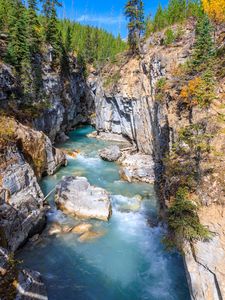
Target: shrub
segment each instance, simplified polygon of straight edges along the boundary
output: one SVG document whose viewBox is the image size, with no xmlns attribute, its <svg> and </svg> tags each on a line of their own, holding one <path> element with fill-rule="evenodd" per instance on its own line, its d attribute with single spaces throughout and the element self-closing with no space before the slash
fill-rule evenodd
<svg viewBox="0 0 225 300">
<path fill-rule="evenodd" d="M 4 116 L 0 116 L 0 145 L 2 146 L 6 144 L 14 139 L 14 128 L 15 124 L 13 120 L 9 118 Z"/>
<path fill-rule="evenodd" d="M 164 96 L 166 89 L 166 79 L 167 78 L 163 77 L 159 79 L 156 84 L 156 95 L 155 97 L 156 101 L 162 101 L 162 99 L 163 99 L 165 95 Z"/>
<path fill-rule="evenodd" d="M 169 45 L 173 43 L 175 41 L 176 37 L 176 36 L 173 30 L 169 28 L 169 30 L 168 28 L 165 32 L 165 36 L 164 43 L 165 45 Z"/>
<path fill-rule="evenodd" d="M 208 69 L 201 75 L 203 76 L 197 76 L 189 81 L 186 85 L 182 87 L 180 94 L 180 98 L 182 102 L 187 103 L 188 107 L 192 107 L 198 105 L 201 107 L 208 107 L 215 98 L 215 88 L 213 76 L 211 71 Z"/>
<path fill-rule="evenodd" d="M 191 242 L 210 239 L 211 234 L 207 228 L 201 224 L 197 213 L 199 208 L 199 206 L 192 200 L 190 198 L 189 192 L 187 187 L 180 187 L 177 192 L 174 201 L 172 205 L 168 211 L 168 226 L 171 233 L 172 231 L 172 235 L 167 236 L 164 240 L 167 247 L 171 246 L 176 244 L 180 250 L 185 241 Z"/>
</svg>

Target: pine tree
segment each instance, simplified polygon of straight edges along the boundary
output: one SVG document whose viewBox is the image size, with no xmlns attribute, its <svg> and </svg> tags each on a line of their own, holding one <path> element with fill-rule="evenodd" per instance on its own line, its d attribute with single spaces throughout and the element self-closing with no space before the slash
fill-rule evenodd
<svg viewBox="0 0 225 300">
<path fill-rule="evenodd" d="M 173 24 L 176 22 L 178 22 L 184 20 L 186 16 L 186 8 L 187 10 L 186 0 L 170 0 L 168 5 L 167 14 L 167 18 L 169 25 Z"/>
<path fill-rule="evenodd" d="M 57 27 L 58 23 L 57 16 L 56 8 L 57 6 L 61 6 L 60 2 L 57 0 L 44 0 L 43 8 L 43 12 L 45 19 L 45 41 L 49 44 L 57 51 L 58 51 L 59 44 L 57 43 L 57 39 L 59 32 Z"/>
<path fill-rule="evenodd" d="M 71 28 L 70 23 L 67 27 L 66 32 L 65 49 L 67 52 L 68 54 L 72 49 L 72 37 Z"/>
<path fill-rule="evenodd" d="M 92 31 L 90 26 L 87 26 L 86 36 L 85 43 L 85 49 L 84 51 L 85 55 L 85 59 L 87 63 L 93 63 L 94 61 L 94 45 L 92 37 Z"/>
<path fill-rule="evenodd" d="M 60 53 L 59 51 L 60 59 L 60 65 L 61 77 L 65 79 L 66 78 L 69 76 L 70 71 L 70 67 L 68 53 L 66 47 L 64 45 L 62 36 L 62 32 L 60 31 L 59 30 L 58 38 L 58 42 Z"/>
<path fill-rule="evenodd" d="M 40 48 L 41 39 L 40 34 L 40 24 L 36 13 L 37 9 L 37 1 L 35 0 L 28 0 L 28 8 L 27 12 L 28 16 L 28 42 L 29 48 L 31 55 L 35 54 L 35 53 L 39 52 Z"/>
<path fill-rule="evenodd" d="M 29 49 L 27 41 L 27 24 L 26 13 L 25 8 L 21 0 L 14 0 L 16 1 L 12 2 L 11 14 L 9 18 L 9 40 L 7 52 L 7 61 L 16 67 L 17 71 L 20 71 L 22 66 L 22 62 L 29 60 Z"/>
<path fill-rule="evenodd" d="M 157 31 L 163 29 L 165 26 L 166 28 L 167 22 L 166 15 L 163 9 L 162 8 L 162 7 L 159 3 L 159 5 L 156 12 L 154 19 L 153 24 L 154 31 Z"/>
<path fill-rule="evenodd" d="M 204 16 L 200 17 L 196 26 L 196 41 L 194 47 L 194 51 L 192 61 L 193 66 L 196 70 L 199 66 L 203 64 L 207 64 L 211 58 L 215 55 L 215 50 L 213 41 L 212 36 L 213 28 L 207 15 L 202 15 Z"/>
<path fill-rule="evenodd" d="M 140 42 L 141 35 L 143 34 L 144 28 L 144 8 L 143 1 L 139 0 L 129 0 L 125 6 L 125 15 L 129 21 L 128 24 L 128 42 L 131 50 L 133 54 L 142 52 L 141 51 Z"/>
<path fill-rule="evenodd" d="M 99 48 L 99 41 L 100 43 L 99 38 L 99 32 L 97 28 L 96 28 L 94 32 L 94 60 L 96 61 L 98 60 Z"/>
</svg>

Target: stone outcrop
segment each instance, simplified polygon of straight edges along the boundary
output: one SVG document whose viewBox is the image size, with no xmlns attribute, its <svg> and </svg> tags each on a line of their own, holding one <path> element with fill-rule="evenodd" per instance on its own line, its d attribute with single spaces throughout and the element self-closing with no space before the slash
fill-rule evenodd
<svg viewBox="0 0 225 300">
<path fill-rule="evenodd" d="M 91 219 L 97 219 L 101 220 L 106 221 L 110 218 L 111 212 L 111 205 L 108 193 L 104 189 L 96 187 L 90 185 L 88 181 L 85 177 L 74 177 L 66 177 L 57 185 L 56 190 L 55 202 L 59 209 L 60 209 L 66 213 L 73 215 L 80 218 Z"/>
<path fill-rule="evenodd" d="M 65 166 L 67 163 L 66 156 L 61 150 L 54 147 L 53 146 L 49 138 L 43 132 L 37 131 L 27 126 L 25 126 L 20 123 L 13 121 L 14 133 L 15 137 L 14 137 L 19 147 L 25 158 L 33 168 L 37 177 L 39 178 L 43 175 L 53 175 L 61 166 Z"/>
<path fill-rule="evenodd" d="M 209 207 L 211 208 L 202 207 L 200 214 L 201 223 L 207 226 L 213 234 L 213 236 L 211 240 L 204 242 L 200 241 L 191 246 L 187 244 L 184 249 L 185 253 L 185 261 L 187 272 L 187 277 L 189 281 L 190 290 L 192 299 L 203 300 L 220 300 L 224 298 L 225 292 L 225 273 L 224 269 L 225 261 L 225 237 L 224 232 L 225 224 L 223 208 L 221 205 L 215 204 Z"/>
<path fill-rule="evenodd" d="M 15 145 L 13 146 L 4 148 L 1 152 L 0 161 L 1 166 L 0 171 L 1 184 L 0 193 L 0 245 L 12 251 L 14 251 L 26 241 L 31 236 L 42 229 L 45 223 L 45 210 L 42 192 L 38 184 L 37 180 L 31 167 L 25 160 L 23 156 Z"/>
<path fill-rule="evenodd" d="M 66 157 L 62 151 L 53 147 L 51 141 L 44 133 L 36 131 L 27 126 L 25 126 L 11 118 L 6 118 L 1 122 L 1 126 L 9 125 L 5 131 L 13 136 L 5 136 L 6 144 L 1 144 L 0 153 L 0 245 L 12 251 L 14 251 L 24 244 L 28 238 L 42 230 L 45 224 L 45 214 L 44 197 L 37 181 L 42 175 L 52 175 L 61 166 L 66 164 Z M 5 128 L 1 128 L 3 133 Z"/>
<path fill-rule="evenodd" d="M 94 102 L 92 96 L 92 94 L 87 86 L 86 82 L 77 65 L 76 58 L 72 57 L 70 59 L 70 69 L 68 70 L 68 78 L 65 82 L 61 77 L 60 74 L 52 69 L 52 50 L 54 49 L 49 48 L 43 57 L 42 65 L 44 66 L 42 72 L 43 94 L 45 94 L 49 102 L 49 106 L 39 117 L 34 120 L 33 124 L 36 129 L 42 131 L 48 135 L 51 140 L 61 140 L 62 133 L 68 131 L 76 125 L 83 123 L 91 122 L 92 115 L 94 112 Z"/>
<path fill-rule="evenodd" d="M 27 122 L 28 118 L 34 129 L 44 132 L 50 139 L 52 141 L 62 141 L 62 137 L 65 138 L 64 133 L 79 124 L 83 123 L 92 122 L 95 107 L 92 92 L 87 85 L 85 80 L 81 72 L 77 66 L 77 62 L 75 57 L 71 57 L 69 66 L 67 80 L 63 79 L 58 69 L 53 69 L 52 65 L 53 49 L 49 46 L 45 51 L 41 58 L 42 72 L 39 84 L 40 85 L 42 98 L 40 99 L 35 99 L 36 95 L 31 95 L 32 100 L 28 111 L 19 108 L 21 104 L 21 98 L 20 89 L 17 83 L 13 70 L 10 66 L 0 63 L 0 108 L 7 110 L 12 114 L 12 113 L 23 123 Z M 17 99 L 11 104 L 11 98 Z M 41 57 L 37 57 L 37 61 L 39 61 Z"/>
<path fill-rule="evenodd" d="M 108 147 L 99 151 L 99 156 L 104 160 L 109 161 L 111 162 L 116 161 L 120 158 L 122 154 L 119 146 L 114 145 L 109 147 Z"/>
<path fill-rule="evenodd" d="M 40 273 L 35 271 L 32 271 L 28 269 L 24 269 L 20 270 L 17 265 L 16 261 L 13 259 L 11 254 L 5 249 L 0 247 L 0 299 L 4 300 L 11 299 L 19 300 L 32 299 L 37 299 L 46 300 L 48 299 L 45 285 L 42 281 Z"/>
</svg>

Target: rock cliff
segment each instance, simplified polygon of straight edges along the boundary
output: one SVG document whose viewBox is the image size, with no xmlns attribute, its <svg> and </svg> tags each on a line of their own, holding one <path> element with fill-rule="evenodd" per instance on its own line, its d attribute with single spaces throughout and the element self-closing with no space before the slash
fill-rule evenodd
<svg viewBox="0 0 225 300">
<path fill-rule="evenodd" d="M 14 116 L 22 123 L 29 124 L 35 129 L 43 132 L 49 137 L 52 142 L 59 140 L 60 142 L 63 133 L 68 131 L 75 126 L 82 123 L 91 122 L 92 116 L 94 112 L 94 103 L 92 95 L 80 70 L 77 65 L 76 57 L 71 57 L 70 60 L 68 73 L 66 78 L 61 75 L 57 67 L 53 67 L 52 56 L 53 48 L 47 47 L 39 60 L 41 60 L 41 73 L 39 85 L 40 91 L 39 99 L 35 99 L 35 95 L 29 95 L 32 99 L 28 103 L 24 103 L 21 99 L 21 92 L 16 78 L 14 74 L 14 70 L 8 65 L 0 63 L 0 109 L 5 111 Z"/>
<path fill-rule="evenodd" d="M 180 179 L 172 173 L 168 175 L 169 167 L 166 161 L 168 154 L 173 152 L 173 148 L 178 142 L 181 128 L 190 128 L 194 124 L 204 124 L 204 132 L 210 137 L 207 141 L 211 149 L 210 154 L 204 154 L 200 162 L 201 178 L 197 185 L 196 196 L 202 207 L 199 213 L 199 217 L 202 224 L 206 225 L 213 234 L 211 239 L 206 242 L 200 241 L 196 243 L 187 244 L 184 248 L 184 258 L 192 300 L 215 299 L 223 299 L 225 295 L 224 285 L 225 281 L 223 268 L 225 256 L 223 221 L 225 195 L 223 190 L 224 180 L 224 170 L 222 166 L 224 162 L 224 123 L 219 121 L 219 116 L 224 115 L 223 99 L 225 91 L 224 78 L 217 79 L 216 96 L 210 106 L 206 109 L 195 106 L 191 109 L 186 109 L 179 99 L 184 80 L 180 75 L 180 65 L 184 65 L 191 53 L 195 39 L 195 23 L 191 20 L 186 24 L 181 37 L 176 40 L 172 45 L 167 46 L 163 45 L 163 32 L 152 36 L 147 40 L 144 48 L 145 54 L 139 59 L 132 57 L 128 59 L 123 57 L 119 58 L 117 65 L 107 65 L 101 72 L 98 78 L 90 74 L 89 83 L 95 100 L 96 110 L 96 128 L 99 133 L 103 132 L 119 134 L 131 141 L 139 152 L 149 156 L 149 160 L 154 162 L 153 167 L 162 208 L 170 207 L 172 188 L 178 184 Z M 178 162 L 184 172 L 189 167 L 184 164 L 187 160 Z M 192 165 L 196 157 L 189 157 Z M 159 87 L 163 81 L 163 88 Z M 176 31 L 176 25 L 172 29 Z"/>
</svg>

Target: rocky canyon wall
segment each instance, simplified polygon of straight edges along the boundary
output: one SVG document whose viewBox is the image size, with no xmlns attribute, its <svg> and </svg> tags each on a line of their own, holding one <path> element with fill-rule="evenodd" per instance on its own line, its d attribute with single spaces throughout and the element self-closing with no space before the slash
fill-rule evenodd
<svg viewBox="0 0 225 300">
<path fill-rule="evenodd" d="M 180 92 L 177 84 L 180 80 L 177 71 L 180 64 L 184 64 L 190 56 L 195 39 L 194 23 L 190 22 L 186 26 L 183 36 L 171 46 L 167 47 L 162 44 L 163 32 L 153 36 L 146 41 L 145 53 L 140 59 L 134 58 L 127 59 L 122 58 L 118 64 L 106 66 L 97 79 L 95 75 L 90 75 L 88 82 L 95 99 L 96 111 L 96 128 L 99 134 L 104 132 L 123 135 L 136 146 L 136 150 L 149 155 L 149 160 L 153 159 L 155 167 L 156 180 L 160 191 L 160 197 L 164 206 L 170 206 L 169 200 L 170 188 L 169 184 L 176 182 L 176 178 L 171 178 L 167 181 L 163 179 L 167 170 L 164 161 L 168 153 L 172 150 L 172 146 L 177 142 L 180 129 L 196 123 L 205 123 L 206 131 L 213 136 L 210 142 L 213 149 L 221 153 L 225 152 L 222 144 L 224 125 L 218 124 L 217 115 L 219 108 L 221 113 L 225 113 L 221 104 L 225 90 L 224 79 L 219 82 L 217 90 L 217 96 L 209 109 L 202 109 L 198 107 L 194 107 L 190 115 L 190 110 L 181 109 L 178 99 Z M 225 260 L 224 234 L 223 230 L 224 198 L 223 186 L 224 182 L 224 170 L 221 166 L 224 156 L 218 156 L 212 153 L 209 157 L 201 162 L 204 175 L 197 189 L 197 196 L 202 206 L 199 215 L 200 221 L 213 233 L 210 241 L 200 241 L 196 243 L 187 244 L 184 248 L 184 258 L 192 300 L 215 299 L 221 300 L 225 297 L 225 274 L 222 268 Z M 167 82 L 166 92 L 161 93 L 158 86 L 160 78 Z"/>
</svg>

